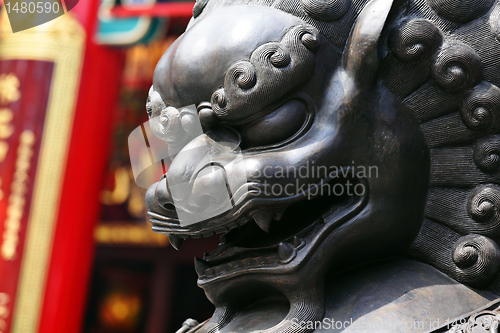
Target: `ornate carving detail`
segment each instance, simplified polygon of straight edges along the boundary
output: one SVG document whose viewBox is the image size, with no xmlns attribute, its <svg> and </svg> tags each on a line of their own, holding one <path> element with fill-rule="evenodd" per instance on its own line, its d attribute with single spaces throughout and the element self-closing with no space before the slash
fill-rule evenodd
<svg viewBox="0 0 500 333">
<path fill-rule="evenodd" d="M 262 110 L 271 100 L 281 96 L 298 85 L 304 83 L 311 78 L 315 70 L 315 53 L 319 46 L 319 32 L 313 27 L 309 25 L 299 25 L 287 32 L 280 43 L 274 42 L 267 43 L 257 48 L 251 56 L 250 61 L 241 61 L 233 65 L 226 74 L 224 82 L 224 87 L 214 92 L 211 98 L 212 107 L 217 116 L 223 120 L 232 121 L 239 121 L 258 111 Z"/>
<path fill-rule="evenodd" d="M 174 160 L 167 175 L 170 186 L 182 178 L 189 185 L 178 209 L 181 213 L 200 206 L 210 207 L 210 187 L 216 183 L 228 192 L 232 208 L 225 213 L 208 217 L 197 223 L 182 227 L 180 218 L 156 202 L 174 203 L 152 194 L 167 192 L 167 181 L 153 185 L 149 191 L 149 214 L 156 230 L 176 239 L 204 237 L 225 233 L 218 249 L 195 263 L 202 287 L 219 310 L 200 332 L 214 332 L 240 316 L 238 305 L 247 297 L 272 299 L 291 312 L 262 332 L 297 332 L 290 327 L 291 318 L 320 320 L 324 314 L 322 295 L 329 291 L 318 288 L 318 297 L 303 306 L 306 295 L 295 293 L 298 289 L 309 292 L 322 284 L 332 268 L 346 268 L 352 252 L 352 265 L 364 255 L 383 256 L 407 245 L 417 233 L 424 215 L 424 223 L 409 253 L 460 282 L 475 287 L 495 289 L 500 283 L 500 250 L 496 242 L 500 234 L 500 157 L 498 152 L 500 124 L 500 77 L 497 72 L 499 45 L 490 30 L 500 36 L 500 9 L 495 9 L 488 23 L 486 18 L 470 22 L 487 12 L 497 0 L 414 0 L 400 2 L 389 0 L 252 0 L 240 2 L 212 0 L 206 10 L 214 11 L 195 24 L 202 27 L 211 18 L 217 28 L 219 22 L 236 22 L 246 11 L 265 12 L 278 23 L 265 31 L 278 30 L 272 37 L 239 39 L 200 55 L 199 60 L 190 62 L 188 46 L 178 57 L 186 60 L 185 71 L 176 70 L 174 62 L 163 62 L 165 87 L 154 84 L 167 102 L 188 101 L 198 105 L 198 115 L 203 126 L 211 129 L 191 144 L 203 144 L 202 154 L 192 152 Z M 323 197 L 305 201 L 302 194 L 286 197 L 280 193 L 263 196 L 263 190 L 289 186 L 298 176 L 262 176 L 271 167 L 301 166 L 305 163 L 328 165 L 351 163 L 355 158 L 381 167 L 381 180 L 367 179 L 369 191 L 361 199 Z M 225 150 L 212 154 L 227 138 L 239 148 L 244 159 L 219 167 L 220 161 L 228 161 L 237 155 Z M 255 19 L 245 23 L 243 32 L 261 36 L 262 22 Z M 215 165 L 223 171 L 218 178 L 201 179 L 201 171 Z M 306 176 L 299 179 L 295 186 L 317 184 L 321 176 Z M 213 59 L 224 52 L 229 52 L 222 65 L 213 67 L 204 60 Z M 228 182 L 242 169 L 246 177 L 233 190 Z M 198 78 L 207 79 L 196 95 L 188 87 Z M 194 9 L 195 18 L 200 14 L 207 1 L 199 0 Z M 207 66 L 208 71 L 188 73 L 191 67 Z M 224 38 L 219 28 L 205 38 Z M 300 94 L 308 95 L 307 103 L 291 99 Z M 245 288 L 238 300 L 233 296 Z M 314 272 L 300 268 L 314 266 Z M 296 237 L 289 243 L 288 232 Z"/>
<path fill-rule="evenodd" d="M 470 195 L 467 206 L 467 211 L 470 217 L 477 222 L 489 227 L 488 229 L 497 229 L 500 225 L 500 188 L 496 185 L 481 185 L 473 190 Z"/>
<path fill-rule="evenodd" d="M 289 65 L 291 61 L 290 53 L 280 44 L 274 45 L 270 44 L 266 50 L 260 55 L 265 58 L 269 58 L 271 64 L 277 68 L 281 68 L 285 67 Z M 260 59 L 263 60 L 265 59 Z"/>
<path fill-rule="evenodd" d="M 471 233 L 484 235 L 495 239 L 500 236 L 500 217 L 497 211 L 500 206 L 500 188 L 494 184 L 481 185 L 471 190 L 446 187 L 434 187 L 429 190 L 426 210 L 425 214 L 427 218 L 437 221 L 463 234 L 467 234 Z M 432 256 L 432 252 L 427 254 Z"/>
<path fill-rule="evenodd" d="M 473 315 L 470 319 L 466 329 L 468 333 L 479 333 L 489 331 L 493 333 L 498 331 L 499 318 L 495 312 L 491 311 L 486 311 Z"/>
<path fill-rule="evenodd" d="M 459 1 L 453 0 L 427 0 L 430 7 L 439 15 L 454 22 L 465 23 L 480 17 L 486 13 L 491 7 L 494 4 L 495 0 L 463 0 Z"/>
<path fill-rule="evenodd" d="M 302 42 L 309 50 L 313 52 L 317 52 L 319 48 L 320 44 L 320 42 L 318 36 L 314 34 L 306 33 L 302 33 L 300 38 Z"/>
<path fill-rule="evenodd" d="M 220 89 L 214 92 L 211 98 L 212 107 L 214 111 L 218 116 L 222 117 L 227 115 L 228 114 L 227 105 L 228 103 L 225 92 L 223 88 Z"/>
<path fill-rule="evenodd" d="M 486 309 L 485 311 L 483 307 L 483 310 L 476 313 L 467 318 L 467 317 L 455 319 L 453 322 L 449 323 L 445 326 L 437 330 L 433 331 L 433 333 L 486 333 L 488 332 L 493 333 L 498 333 L 499 329 L 500 319 L 500 312 L 498 308 L 493 310 Z M 494 305 L 498 305 L 498 301 L 496 301 Z M 493 309 L 493 306 L 488 307 Z"/>
<path fill-rule="evenodd" d="M 500 171 L 500 136 L 498 135 L 489 137 L 478 140 L 475 146 L 473 155 L 474 161 L 478 168 L 486 172 L 492 173 Z"/>
<path fill-rule="evenodd" d="M 346 14 L 349 9 L 351 5 L 351 0 L 301 0 L 302 6 L 305 12 L 310 16 L 315 19 L 323 21 L 332 21 L 337 20 Z"/>
<path fill-rule="evenodd" d="M 395 31 L 391 39 L 391 47 L 396 57 L 403 62 L 410 62 L 418 60 L 425 55 L 432 55 L 443 42 L 443 36 L 439 29 L 432 23 L 423 19 L 413 19 L 404 21 Z"/>
<path fill-rule="evenodd" d="M 432 77 L 440 86 L 446 90 L 453 92 L 460 91 L 464 91 L 476 85 L 481 81 L 483 72 L 481 59 L 477 53 L 468 45 L 453 42 L 445 44 L 434 60 L 434 65 L 432 69 Z"/>
<path fill-rule="evenodd" d="M 181 116 L 179 110 L 173 107 L 167 107 L 161 111 L 159 118 L 155 118 L 151 123 L 157 126 L 153 126 L 153 130 L 159 137 L 163 139 L 167 142 L 174 142 L 179 139 L 179 136 L 184 132 L 181 126 Z"/>
<path fill-rule="evenodd" d="M 455 244 L 453 252 L 453 260 L 457 267 L 453 275 L 457 281 L 473 286 L 481 286 L 491 281 L 497 275 L 500 265 L 500 250 L 494 241 L 484 236 L 472 234 L 460 238 Z"/>
<path fill-rule="evenodd" d="M 493 280 L 497 277 L 500 267 L 500 250 L 497 244 L 490 238 L 477 234 L 473 234 L 462 236 L 450 228 L 440 223 L 435 222 L 429 219 L 425 219 L 419 235 L 412 245 L 410 252 L 413 256 L 422 259 L 436 267 L 458 281 L 473 287 L 485 287 L 491 284 Z"/>
<path fill-rule="evenodd" d="M 228 76 L 233 78 L 234 82 L 238 84 L 241 89 L 249 89 L 255 86 L 256 82 L 256 74 L 255 69 L 251 63 L 243 61 L 241 61 L 232 66 L 228 71 Z"/>
<path fill-rule="evenodd" d="M 180 109 L 172 107 L 168 107 L 163 103 L 155 103 L 157 93 L 150 94 L 150 99 L 146 105 L 150 119 L 150 123 L 151 129 L 156 136 L 173 146 L 176 145 L 185 144 L 187 140 L 198 134 L 198 128 L 194 125 L 197 121 L 197 115 L 194 107 L 187 107 Z"/>
<path fill-rule="evenodd" d="M 474 130 L 488 130 L 494 132 L 498 131 L 500 128 L 500 89 L 497 87 L 487 82 L 483 82 L 467 94 L 462 104 L 461 111 L 462 120 L 470 128 Z"/>
</svg>

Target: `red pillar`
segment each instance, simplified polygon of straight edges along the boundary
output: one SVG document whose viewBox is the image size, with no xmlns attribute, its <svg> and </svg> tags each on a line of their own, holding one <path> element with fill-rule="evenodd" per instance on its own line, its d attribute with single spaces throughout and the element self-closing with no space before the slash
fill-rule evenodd
<svg viewBox="0 0 500 333">
<path fill-rule="evenodd" d="M 123 50 L 95 45 L 94 40 L 99 0 L 83 0 L 68 13 L 43 25 L 18 33 L 11 33 L 6 16 L 0 23 L 1 36 L 0 45 L 0 333 L 75 333 L 81 331 L 94 248 L 93 233 L 99 210 L 99 194 L 110 145 L 113 114 L 119 88 L 124 56 Z"/>
<path fill-rule="evenodd" d="M 97 11 L 100 0 L 83 0 L 70 12 L 75 14 L 87 33 L 83 65 L 72 133 L 70 139 L 69 150 L 52 250 L 38 332 L 43 333 L 74 333 L 81 331 L 94 249 L 93 233 L 99 210 L 99 193 L 107 160 L 111 137 L 112 117 L 118 93 L 123 62 L 123 52 L 119 49 L 96 45 L 93 39 L 97 23 Z"/>
</svg>

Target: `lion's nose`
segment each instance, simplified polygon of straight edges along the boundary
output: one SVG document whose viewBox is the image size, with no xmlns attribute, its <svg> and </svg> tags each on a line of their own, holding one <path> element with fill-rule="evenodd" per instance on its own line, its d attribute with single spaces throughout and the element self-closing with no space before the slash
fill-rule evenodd
<svg viewBox="0 0 500 333">
<path fill-rule="evenodd" d="M 184 200 L 193 193 L 191 186 L 186 186 L 187 184 L 192 185 L 195 178 L 206 173 L 206 168 L 222 163 L 224 168 L 225 164 L 233 160 L 240 154 L 239 149 L 240 138 L 235 132 L 221 130 L 216 133 L 211 133 L 211 135 L 204 134 L 195 138 L 180 151 L 171 164 L 167 173 L 168 187 L 170 194 L 175 202 L 179 202 Z"/>
<path fill-rule="evenodd" d="M 146 194 L 146 204 L 148 211 L 168 217 L 179 218 L 181 225 L 189 225 L 218 215 L 232 208 L 234 204 L 232 201 L 232 196 L 225 169 L 221 166 L 208 164 L 194 176 L 191 182 L 178 184 L 169 187 L 167 178 L 163 177 L 160 181 L 152 185 L 148 190 Z M 189 194 L 182 200 L 175 201 L 170 194 L 176 192 L 185 193 Z"/>
<path fill-rule="evenodd" d="M 222 212 L 232 207 L 231 202 L 231 198 L 230 187 L 227 181 L 227 176 L 225 170 L 220 166 L 215 166 L 211 165 L 206 167 L 198 174 L 193 183 L 191 199 L 193 202 L 193 213 L 199 214 L 206 210 L 209 205 L 219 205 L 217 210 Z"/>
<path fill-rule="evenodd" d="M 160 181 L 155 183 L 149 187 L 146 193 L 145 198 L 146 206 L 147 210 L 156 213 L 170 217 L 177 217 L 177 216 L 173 200 L 168 189 L 166 177 L 162 177 Z"/>
<path fill-rule="evenodd" d="M 164 208 L 168 210 L 174 210 L 174 202 L 168 188 L 167 183 L 166 177 L 162 177 L 162 178 L 157 184 L 155 191 L 155 196 L 158 203 Z"/>
</svg>

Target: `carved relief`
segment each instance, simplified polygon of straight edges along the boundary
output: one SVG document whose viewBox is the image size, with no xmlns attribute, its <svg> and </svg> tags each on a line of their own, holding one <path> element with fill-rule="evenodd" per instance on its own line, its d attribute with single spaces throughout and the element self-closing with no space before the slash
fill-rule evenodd
<svg viewBox="0 0 500 333">
<path fill-rule="evenodd" d="M 313 18 L 324 21 L 333 21 L 338 19 L 344 15 L 348 10 L 351 5 L 351 0 L 301 0 L 302 5 L 306 13 Z"/>
<path fill-rule="evenodd" d="M 497 74 L 500 30 L 498 1 L 492 0 L 435 0 L 399 2 L 388 0 L 330 0 L 250 1 L 251 6 L 220 0 L 203 9 L 208 1 L 198 0 L 193 11 L 196 25 L 214 30 L 213 39 L 225 34 L 205 22 L 234 18 L 235 14 L 258 13 L 261 6 L 270 7 L 267 15 L 291 23 L 271 39 L 246 41 L 249 48 L 241 48 L 239 42 L 212 50 L 199 54 L 194 66 L 213 66 L 218 72 L 190 71 L 189 64 L 181 61 L 184 71 L 176 71 L 174 59 L 161 62 L 151 95 L 150 114 L 162 114 L 166 122 L 160 134 L 167 141 L 181 134 L 168 130 L 170 125 L 182 124 L 182 113 L 158 100 L 159 95 L 173 104 L 188 100 L 195 104 L 198 117 L 206 132 L 189 143 L 188 148 L 204 145 L 202 153 L 186 153 L 183 158 L 176 158 L 165 176 L 148 190 L 147 203 L 154 230 L 167 234 L 177 249 L 185 238 L 208 237 L 222 232 L 221 247 L 195 262 L 200 284 L 217 309 L 211 320 L 199 328 L 199 332 L 230 331 L 242 310 L 242 303 L 229 295 L 240 292 L 250 298 L 264 290 L 287 304 L 286 313 L 261 332 L 312 332 L 312 329 L 291 329 L 291 319 L 320 320 L 334 305 L 324 303 L 326 277 L 360 264 L 411 248 L 404 255 L 431 265 L 459 283 L 500 294 L 500 175 L 499 140 L 500 124 L 500 78 Z M 235 192 L 227 186 L 232 201 L 227 210 L 197 223 L 181 226 L 173 206 L 180 202 L 178 210 L 211 209 L 212 189 L 234 178 L 235 170 L 245 173 L 246 179 Z M 279 176 L 268 171 L 281 167 L 308 167 L 307 163 L 329 167 L 340 165 L 339 170 L 355 170 L 354 161 L 381 168 L 381 179 L 332 172 L 325 176 Z M 349 182 L 367 187 L 363 195 L 349 197 L 310 195 L 311 186 L 344 185 Z M 470 333 L 490 330 L 484 322 L 492 314 L 472 316 L 468 326 L 456 327 Z M 266 190 L 288 186 L 309 188 L 304 193 L 263 195 Z M 218 170 L 218 175 L 201 182 L 199 175 L 209 167 Z M 189 185 L 182 195 L 175 194 L 171 188 L 181 179 Z M 243 29 L 259 35 L 260 29 L 249 20 Z M 233 159 L 236 151 L 243 157 L 232 165 L 221 162 Z M 220 52 L 228 52 L 227 63 L 217 63 Z M 209 88 L 195 85 L 206 81 Z M 217 6 L 233 8 L 225 11 Z"/>
<path fill-rule="evenodd" d="M 260 110 L 274 99 L 279 98 L 294 88 L 307 82 L 314 74 L 316 66 L 315 54 L 318 50 L 320 34 L 313 26 L 303 25 L 294 27 L 285 35 L 280 43 L 271 42 L 258 47 L 252 54 L 249 61 L 241 61 L 233 65 L 226 73 L 223 87 L 213 93 L 211 100 L 213 110 L 220 120 L 238 122 Z"/>
<path fill-rule="evenodd" d="M 467 0 L 463 1 L 443 0 L 427 0 L 429 6 L 433 8 L 439 15 L 452 21 L 463 23 L 470 21 L 479 17 L 485 14 L 491 7 L 495 2 L 494 0 Z"/>
<path fill-rule="evenodd" d="M 460 282 L 475 286 L 483 286 L 489 282 L 495 277 L 499 270 L 500 264 L 500 250 L 497 244 L 489 238 L 483 236 L 471 234 L 463 237 L 458 240 L 453 251 L 453 262 L 456 264 L 457 268 L 453 275 Z M 473 200 L 482 200 L 474 198 Z"/>
</svg>

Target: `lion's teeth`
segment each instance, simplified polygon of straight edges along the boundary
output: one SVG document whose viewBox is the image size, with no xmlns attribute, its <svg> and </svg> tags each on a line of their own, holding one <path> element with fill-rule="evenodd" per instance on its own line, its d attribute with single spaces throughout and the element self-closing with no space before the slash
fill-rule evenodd
<svg viewBox="0 0 500 333">
<path fill-rule="evenodd" d="M 285 212 L 286 211 L 283 211 L 279 212 L 275 212 L 273 216 L 273 219 L 277 221 L 281 221 L 281 219 L 282 219 Z"/>
<path fill-rule="evenodd" d="M 204 260 L 200 259 L 195 257 L 194 262 L 196 271 L 199 276 L 204 275 L 204 273 L 209 267 Z"/>
<path fill-rule="evenodd" d="M 173 235 L 169 235 L 168 238 L 169 236 L 170 243 L 174 249 L 179 250 L 180 250 L 181 247 L 183 242 L 183 239 L 177 236 Z"/>
<path fill-rule="evenodd" d="M 268 212 L 260 212 L 258 213 L 257 213 L 252 216 L 258 226 L 263 230 L 268 233 L 270 229 L 270 227 L 272 220 L 272 213 Z"/>
<path fill-rule="evenodd" d="M 215 270 L 212 268 L 210 268 L 205 271 L 205 275 L 207 278 L 211 278 L 215 276 Z"/>
<path fill-rule="evenodd" d="M 218 267 L 214 267 L 215 275 L 220 275 L 223 271 L 222 266 L 216 266 Z"/>
<path fill-rule="evenodd" d="M 220 242 L 219 246 L 225 244 L 227 240 L 226 235 L 227 237 L 227 232 L 223 234 L 220 237 Z"/>
<path fill-rule="evenodd" d="M 291 258 L 294 252 L 293 248 L 291 246 L 284 242 L 281 242 L 279 245 L 278 250 L 278 254 L 281 261 L 286 261 Z"/>
</svg>

